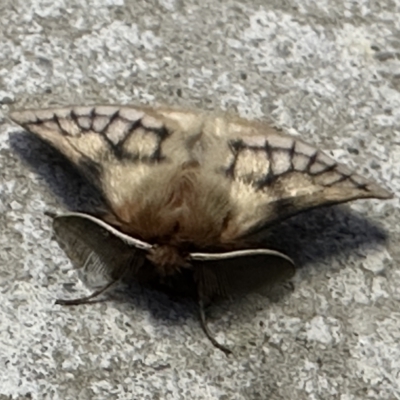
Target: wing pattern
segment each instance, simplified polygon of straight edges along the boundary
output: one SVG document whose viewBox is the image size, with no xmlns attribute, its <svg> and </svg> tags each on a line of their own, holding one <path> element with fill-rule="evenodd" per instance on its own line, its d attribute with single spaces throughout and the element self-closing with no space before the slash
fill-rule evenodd
<svg viewBox="0 0 400 400">
<path fill-rule="evenodd" d="M 209 175 L 218 174 L 226 178 L 232 206 L 235 210 L 228 232 L 235 231 L 238 236 L 311 208 L 362 198 L 388 198 L 392 195 L 385 189 L 352 171 L 315 148 L 294 137 L 283 134 L 264 124 L 216 114 L 160 108 L 117 106 L 79 107 L 12 112 L 11 118 L 26 129 L 38 135 L 63 153 L 90 179 L 94 179 L 112 205 L 125 203 L 131 199 L 132 194 L 153 170 L 164 163 L 179 168 L 186 163 L 195 162 Z"/>
</svg>

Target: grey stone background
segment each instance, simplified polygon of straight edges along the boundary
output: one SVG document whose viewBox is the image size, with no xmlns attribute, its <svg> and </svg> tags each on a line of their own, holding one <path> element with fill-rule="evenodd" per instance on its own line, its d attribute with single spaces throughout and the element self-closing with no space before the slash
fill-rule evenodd
<svg viewBox="0 0 400 400">
<path fill-rule="evenodd" d="M 399 227 L 400 157 L 400 0 L 287 0 L 283 1 L 141 0 L 0 0 L 0 399 L 334 399 L 400 399 L 400 269 Z M 391 201 L 359 201 L 347 206 L 312 212 L 289 221 L 277 230 L 276 243 L 299 263 L 292 291 L 283 286 L 277 296 L 253 294 L 235 303 L 217 305 L 210 310 L 210 326 L 219 340 L 235 350 L 229 358 L 209 344 L 199 326 L 195 304 L 174 300 L 160 294 L 137 290 L 129 296 L 119 291 L 108 301 L 69 309 L 54 305 L 55 297 L 87 293 L 68 261 L 52 238 L 51 221 L 43 212 L 93 204 L 90 190 L 53 154 L 21 133 L 7 118 L 8 109 L 65 104 L 90 104 L 97 103 L 148 103 L 231 110 L 251 118 L 264 118 L 316 145 L 342 161 L 389 187 L 397 196 Z"/>
</svg>

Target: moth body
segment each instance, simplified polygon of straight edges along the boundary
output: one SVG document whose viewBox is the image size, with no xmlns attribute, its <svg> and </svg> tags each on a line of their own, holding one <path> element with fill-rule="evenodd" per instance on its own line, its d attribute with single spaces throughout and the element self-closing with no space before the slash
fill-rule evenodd
<svg viewBox="0 0 400 400">
<path fill-rule="evenodd" d="M 262 247 L 262 243 L 257 243 L 257 234 L 285 219 L 313 208 L 364 198 L 388 199 L 393 195 L 378 184 L 359 175 L 312 146 L 295 137 L 284 134 L 261 122 L 254 122 L 227 115 L 175 109 L 125 106 L 85 106 L 11 112 L 11 119 L 61 152 L 89 180 L 100 190 L 106 200 L 106 212 L 89 215 L 73 213 L 54 219 L 54 229 L 75 264 L 102 271 L 114 281 L 126 276 L 145 276 L 151 264 L 160 279 L 176 276 L 186 268 L 192 269 L 200 305 L 217 295 L 225 295 L 236 290 L 246 292 L 268 280 L 284 279 L 294 274 L 293 263 L 286 255 Z M 203 327 L 208 337 L 219 347 L 208 331 L 202 310 Z"/>
<path fill-rule="evenodd" d="M 123 232 L 133 237 L 138 238 L 154 245 L 147 258 L 157 266 L 161 275 L 170 275 L 182 267 L 189 266 L 187 258 L 191 251 L 203 251 L 230 248 L 229 243 L 224 243 L 223 234 L 233 209 L 223 178 L 214 173 L 210 173 L 195 160 L 177 165 L 173 164 L 161 167 L 155 167 L 153 171 L 146 175 L 127 201 L 114 209 L 103 218 Z"/>
</svg>

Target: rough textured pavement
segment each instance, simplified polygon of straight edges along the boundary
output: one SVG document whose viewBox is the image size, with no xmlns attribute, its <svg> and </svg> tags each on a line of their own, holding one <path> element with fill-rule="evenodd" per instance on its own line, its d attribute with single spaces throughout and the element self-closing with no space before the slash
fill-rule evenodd
<svg viewBox="0 0 400 400">
<path fill-rule="evenodd" d="M 400 0 L 365 1 L 335 0 L 240 1 L 184 0 L 133 1 L 123 0 L 0 0 L 0 319 L 0 399 L 275 399 L 400 399 L 400 277 L 399 263 L 400 124 Z M 136 289 L 128 296 L 119 290 L 108 302 L 70 308 L 53 305 L 57 296 L 76 296 L 87 291 L 52 237 L 51 221 L 43 212 L 88 207 L 95 201 L 90 190 L 59 158 L 26 135 L 6 118 L 9 109 L 65 104 L 91 104 L 95 103 L 157 103 L 236 111 L 244 116 L 269 119 L 292 134 L 298 135 L 390 188 L 397 195 L 392 201 L 359 201 L 346 206 L 316 211 L 291 220 L 278 229 L 274 240 L 300 265 L 292 286 L 279 287 L 274 295 L 253 294 L 237 302 L 218 305 L 210 310 L 211 327 L 218 339 L 235 350 L 229 358 L 209 344 L 199 326 L 195 304 Z"/>
</svg>

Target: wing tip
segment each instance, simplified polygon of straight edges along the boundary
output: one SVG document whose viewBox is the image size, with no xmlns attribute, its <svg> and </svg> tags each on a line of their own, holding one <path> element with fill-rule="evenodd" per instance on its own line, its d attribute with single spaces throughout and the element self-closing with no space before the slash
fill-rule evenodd
<svg viewBox="0 0 400 400">
<path fill-rule="evenodd" d="M 24 126 L 25 124 L 32 123 L 37 121 L 37 117 L 35 113 L 31 110 L 16 110 L 9 113 L 9 118 L 15 123 L 21 126 Z"/>
<path fill-rule="evenodd" d="M 395 197 L 394 193 L 382 186 L 376 183 L 370 183 L 366 188 L 370 195 L 370 197 L 380 199 L 387 200 L 391 199 Z"/>
<path fill-rule="evenodd" d="M 386 199 L 390 199 L 394 197 L 394 193 L 382 185 L 372 179 L 370 179 L 356 173 L 345 174 L 341 172 L 345 182 L 351 182 L 351 185 L 355 191 L 359 194 L 359 198 L 373 198 L 385 200 Z M 341 164 L 342 169 L 348 167 L 343 167 Z M 339 184 L 343 180 L 339 180 Z"/>
</svg>

